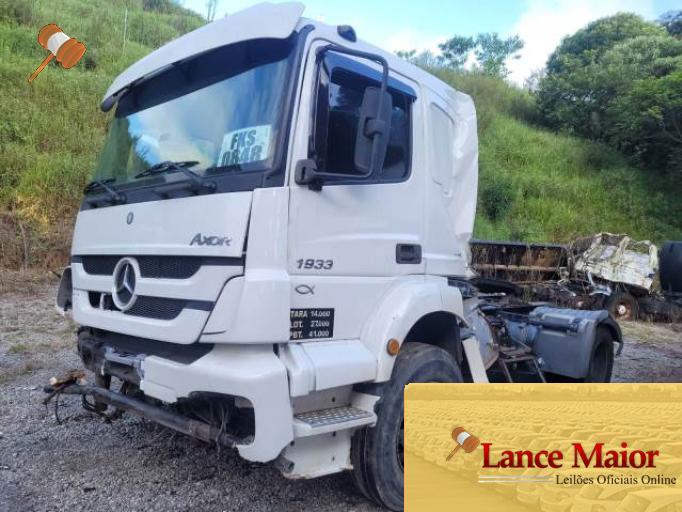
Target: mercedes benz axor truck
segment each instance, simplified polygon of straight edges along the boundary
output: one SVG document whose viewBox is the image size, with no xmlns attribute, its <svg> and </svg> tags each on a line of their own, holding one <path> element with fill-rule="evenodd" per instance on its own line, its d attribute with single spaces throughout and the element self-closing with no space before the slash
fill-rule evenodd
<svg viewBox="0 0 682 512">
<path fill-rule="evenodd" d="M 101 106 L 110 116 L 108 134 L 75 222 L 70 265 L 63 273 L 57 303 L 78 323 L 77 347 L 84 366 L 95 374 L 87 382 L 59 381 L 48 391 L 83 395 L 85 408 L 112 419 L 125 410 L 201 440 L 235 448 L 248 461 L 271 462 L 288 478 L 310 478 L 350 469 L 361 493 L 390 510 L 403 508 L 403 389 L 408 383 L 555 380 L 609 381 L 621 331 L 604 311 L 575 311 L 524 302 L 511 284 L 477 278 L 468 263 L 477 196 L 477 132 L 475 108 L 471 98 L 410 63 L 358 39 L 351 26 L 334 26 L 305 19 L 301 3 L 260 4 L 213 22 L 168 43 L 123 71 L 105 93 Z"/>
</svg>

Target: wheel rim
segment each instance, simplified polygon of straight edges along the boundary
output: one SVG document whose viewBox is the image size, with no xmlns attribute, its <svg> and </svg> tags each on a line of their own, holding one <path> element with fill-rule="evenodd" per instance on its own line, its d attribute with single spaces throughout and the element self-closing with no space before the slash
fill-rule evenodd
<svg viewBox="0 0 682 512">
<path fill-rule="evenodd" d="M 632 318 L 632 305 L 626 301 L 621 301 L 616 304 L 614 309 L 616 318 L 623 320 L 628 320 Z"/>
<path fill-rule="evenodd" d="M 396 454 L 399 466 L 400 466 L 401 470 L 404 470 L 404 418 L 401 418 L 400 427 L 398 433 L 396 437 Z"/>
</svg>

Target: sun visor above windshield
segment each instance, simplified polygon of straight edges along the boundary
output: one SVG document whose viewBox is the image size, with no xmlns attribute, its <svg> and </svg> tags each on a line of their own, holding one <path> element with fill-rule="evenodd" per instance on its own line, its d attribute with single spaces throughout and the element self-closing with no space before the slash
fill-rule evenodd
<svg viewBox="0 0 682 512">
<path fill-rule="evenodd" d="M 278 4 L 262 3 L 217 20 L 184 35 L 168 43 L 135 63 L 117 77 L 104 96 L 103 103 L 130 84 L 167 66 L 212 49 L 244 41 L 262 38 L 285 39 L 293 32 L 305 8 L 303 4 L 296 2 Z"/>
</svg>

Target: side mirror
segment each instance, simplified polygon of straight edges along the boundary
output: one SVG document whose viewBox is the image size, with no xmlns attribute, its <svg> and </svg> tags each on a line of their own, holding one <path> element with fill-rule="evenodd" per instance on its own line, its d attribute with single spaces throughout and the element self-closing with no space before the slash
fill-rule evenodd
<svg viewBox="0 0 682 512">
<path fill-rule="evenodd" d="M 368 87 L 365 91 L 361 107 L 356 139 L 354 159 L 355 167 L 365 175 L 369 175 L 374 172 L 382 169 L 385 158 L 389 140 L 392 108 L 392 96 L 384 88 Z"/>
</svg>

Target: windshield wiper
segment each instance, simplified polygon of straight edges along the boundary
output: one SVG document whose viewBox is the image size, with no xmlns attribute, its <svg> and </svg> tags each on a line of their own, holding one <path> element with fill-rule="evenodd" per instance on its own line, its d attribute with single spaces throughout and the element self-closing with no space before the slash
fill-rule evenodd
<svg viewBox="0 0 682 512">
<path fill-rule="evenodd" d="M 165 195 L 174 189 L 183 189 L 189 187 L 195 193 L 203 190 L 209 192 L 215 191 L 216 187 L 215 182 L 207 181 L 201 176 L 187 168 L 198 164 L 198 161 L 182 161 L 178 162 L 168 161 L 163 161 L 135 175 L 135 179 L 156 174 L 161 174 L 169 172 L 180 172 L 188 177 L 188 181 L 177 183 L 166 183 L 159 186 L 155 191 L 161 195 Z"/>
<path fill-rule="evenodd" d="M 190 173 L 193 175 L 199 177 L 187 168 L 197 165 L 199 161 L 162 161 L 135 175 L 134 178 L 138 178 L 150 176 L 157 174 L 161 174 L 172 171 L 179 171 L 185 173 Z"/>
<path fill-rule="evenodd" d="M 115 178 L 108 178 L 101 180 L 94 180 L 88 183 L 84 188 L 84 193 L 87 194 L 95 191 L 99 189 L 103 190 L 108 196 L 112 204 L 123 204 L 127 202 L 126 196 L 118 192 L 107 184 L 116 182 Z M 88 202 L 96 202 L 100 199 L 98 196 L 88 199 Z"/>
</svg>

